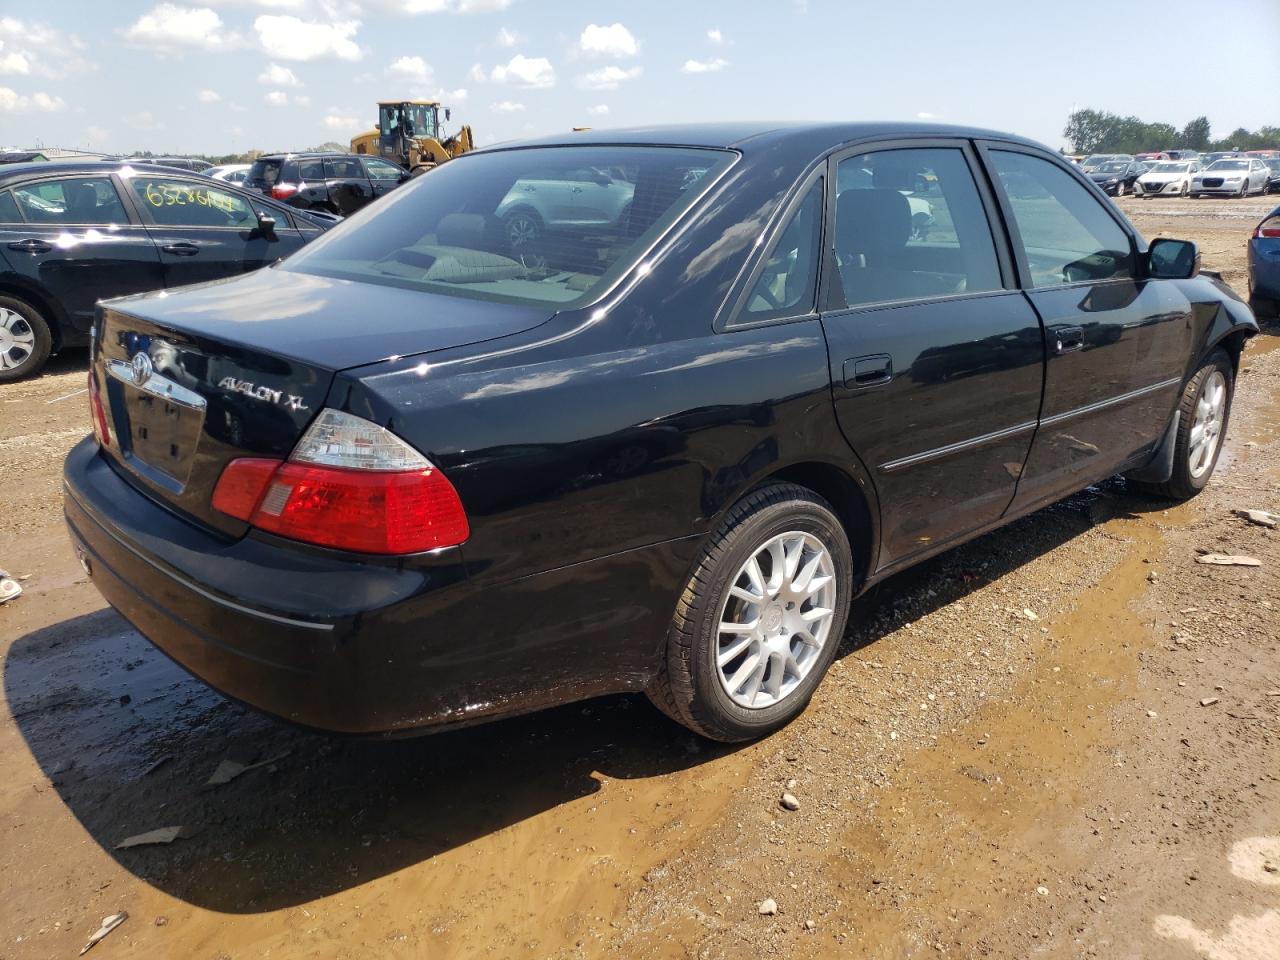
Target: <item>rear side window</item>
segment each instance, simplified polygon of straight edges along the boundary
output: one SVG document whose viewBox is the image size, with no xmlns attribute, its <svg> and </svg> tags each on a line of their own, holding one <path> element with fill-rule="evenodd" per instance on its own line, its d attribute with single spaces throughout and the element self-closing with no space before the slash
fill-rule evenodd
<svg viewBox="0 0 1280 960">
<path fill-rule="evenodd" d="M 1087 188 L 1053 162 L 1025 154 L 994 149 L 988 154 L 1011 207 L 1022 247 L 1030 272 L 1030 286 L 1040 288 L 1078 282 L 1091 282 L 1134 276 L 1134 256 L 1129 236 Z"/>
<path fill-rule="evenodd" d="M 273 185 L 279 180 L 282 164 L 281 160 L 268 160 L 260 159 L 253 162 L 247 174 L 247 180 Z"/>
<path fill-rule="evenodd" d="M 507 150 L 476 154 L 444 165 L 390 193 L 365 215 L 332 231 L 286 261 L 292 271 L 480 299 L 566 306 L 588 299 L 626 272 L 661 234 L 694 203 L 706 183 L 730 165 L 734 154 L 719 149 L 584 146 Z"/>
<path fill-rule="evenodd" d="M 989 223 L 964 153 L 958 148 L 915 148 L 872 152 L 841 160 L 837 168 L 837 199 L 833 242 L 840 282 L 830 285 L 833 308 L 883 302 L 933 298 L 1002 289 L 1002 282 Z"/>
<path fill-rule="evenodd" d="M 130 181 L 138 202 L 147 212 L 156 224 L 171 226 L 191 226 L 244 228 L 254 225 L 256 219 L 245 200 L 238 195 L 212 185 L 162 177 L 134 176 Z"/>
<path fill-rule="evenodd" d="M 13 188 L 13 195 L 27 222 L 75 225 L 95 225 L 128 224 L 128 217 L 114 185 L 109 178 L 76 178 L 40 182 Z"/>
<path fill-rule="evenodd" d="M 21 223 L 23 218 L 19 212 L 17 205 L 13 197 L 8 191 L 0 192 L 0 223 Z"/>
<path fill-rule="evenodd" d="M 746 323 L 810 313 L 814 306 L 823 212 L 823 181 L 819 178 L 792 213 L 789 221 L 769 253 L 738 320 Z"/>
<path fill-rule="evenodd" d="M 299 174 L 299 179 L 303 181 L 321 181 L 325 179 L 325 171 L 324 162 L 320 159 L 312 159 L 310 160 L 301 160 L 297 163 Z"/>
<path fill-rule="evenodd" d="M 365 174 L 358 159 L 353 158 L 335 158 L 323 160 L 325 179 L 365 179 Z"/>
</svg>

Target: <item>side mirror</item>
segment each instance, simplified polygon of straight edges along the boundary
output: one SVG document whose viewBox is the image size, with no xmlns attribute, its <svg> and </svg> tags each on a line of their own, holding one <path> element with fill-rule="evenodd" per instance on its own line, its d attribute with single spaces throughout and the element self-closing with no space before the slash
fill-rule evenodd
<svg viewBox="0 0 1280 960">
<path fill-rule="evenodd" d="M 1152 279 L 1189 279 L 1195 277 L 1200 272 L 1200 254 L 1196 244 L 1189 241 L 1161 238 L 1151 242 L 1147 255 L 1147 274 Z"/>
<path fill-rule="evenodd" d="M 272 238 L 275 234 L 276 219 L 264 211 L 260 210 L 257 213 L 257 220 L 258 230 L 265 236 Z"/>
</svg>

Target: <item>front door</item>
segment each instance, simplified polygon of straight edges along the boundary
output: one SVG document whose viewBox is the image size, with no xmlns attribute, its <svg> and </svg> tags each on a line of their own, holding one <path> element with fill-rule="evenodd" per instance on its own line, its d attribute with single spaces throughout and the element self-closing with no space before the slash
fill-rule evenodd
<svg viewBox="0 0 1280 960">
<path fill-rule="evenodd" d="M 1192 349 L 1192 320 L 1190 304 L 1175 282 L 1142 277 L 1135 239 L 1119 220 L 1112 205 L 1053 160 L 1012 147 L 989 145 L 984 152 L 1005 207 L 1024 289 L 1047 331 L 1047 356 L 1044 401 L 1039 432 L 1018 489 L 1016 507 L 1028 507 L 1060 497 L 1121 468 L 1160 439 L 1173 412 Z"/>
<path fill-rule="evenodd" d="M 828 342 L 834 401 L 842 431 L 873 476 L 881 506 L 882 544 L 878 567 L 891 566 L 998 519 L 1010 502 L 1034 433 L 1041 397 L 1044 356 L 1042 331 L 1033 309 L 1016 289 L 1003 244 L 993 236 L 990 198 L 983 195 L 973 174 L 975 155 L 967 145 L 945 141 L 929 146 L 874 150 L 839 159 L 835 172 L 834 227 L 830 233 L 827 308 L 821 319 Z"/>
<path fill-rule="evenodd" d="M 76 332 L 87 335 L 92 323 L 97 300 L 160 288 L 164 285 L 160 261 L 156 248 L 144 227 L 131 219 L 110 175 L 44 178 L 12 188 L 13 204 L 0 204 L 0 242 L 4 248 L 4 258 L 14 270 L 61 305 Z"/>
<path fill-rule="evenodd" d="M 276 220 L 273 232 L 261 230 L 250 196 L 224 187 L 209 179 L 135 173 L 128 181 L 136 201 L 150 222 L 148 227 L 159 250 L 164 270 L 164 286 L 171 287 L 217 279 L 264 267 L 302 247 L 303 239 L 278 209 L 262 205 L 262 209 Z"/>
</svg>

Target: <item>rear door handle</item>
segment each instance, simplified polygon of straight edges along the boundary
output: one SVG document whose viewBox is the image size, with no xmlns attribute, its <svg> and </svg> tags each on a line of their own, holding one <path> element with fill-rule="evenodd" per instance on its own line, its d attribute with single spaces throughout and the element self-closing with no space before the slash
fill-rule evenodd
<svg viewBox="0 0 1280 960">
<path fill-rule="evenodd" d="M 166 244 L 161 247 L 164 252 L 179 256 L 192 256 L 197 255 L 200 251 L 198 245 L 190 242 L 183 241 L 174 243 Z"/>
<path fill-rule="evenodd" d="M 892 357 L 881 354 L 849 359 L 844 362 L 842 371 L 845 387 L 849 389 L 862 389 L 887 383 L 892 380 Z"/>
<path fill-rule="evenodd" d="M 8 243 L 8 249 L 34 254 L 46 253 L 53 249 L 50 243 L 39 239 L 30 238 Z"/>
<path fill-rule="evenodd" d="M 1084 346 L 1084 332 L 1082 327 L 1076 326 L 1061 326 L 1051 328 L 1050 333 L 1054 338 L 1055 354 L 1062 355 L 1082 350 Z"/>
</svg>

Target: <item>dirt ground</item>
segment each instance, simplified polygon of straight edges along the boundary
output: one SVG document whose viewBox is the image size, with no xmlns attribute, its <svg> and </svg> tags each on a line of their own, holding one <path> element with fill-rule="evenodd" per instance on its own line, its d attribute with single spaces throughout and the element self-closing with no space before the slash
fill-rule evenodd
<svg viewBox="0 0 1280 960">
<path fill-rule="evenodd" d="M 24 596 L 0 609 L 0 959 L 73 957 L 105 916 L 126 910 L 130 917 L 94 949 L 94 958 L 405 957 L 1068 957 L 1278 960 L 1280 937 L 1280 534 L 1235 517 L 1238 508 L 1280 509 L 1280 330 L 1255 339 L 1245 354 L 1224 460 L 1207 492 L 1181 507 L 1139 498 L 1114 479 L 892 579 L 859 602 L 840 656 L 807 713 L 780 734 L 738 749 L 711 745 L 678 729 L 637 696 L 599 700 L 439 736 L 396 742 L 337 740 L 296 730 L 229 703 L 177 669 L 107 608 L 79 568 L 62 528 L 59 471 L 64 452 L 88 430 L 82 353 L 59 358 L 40 379 L 0 388 L 0 566 L 23 578 Z M 1120 201 L 1146 235 L 1197 239 L 1210 266 L 1243 292 L 1245 239 L 1268 201 Z M 125 837 L 162 827 L 185 828 L 169 845 L 116 849 Z M 1258 568 L 1196 564 L 1197 550 L 1251 555 Z M 225 759 L 259 764 L 220 786 L 206 783 Z M 796 812 L 779 806 L 784 789 L 800 799 Z"/>
</svg>

